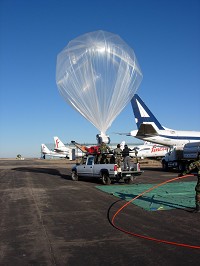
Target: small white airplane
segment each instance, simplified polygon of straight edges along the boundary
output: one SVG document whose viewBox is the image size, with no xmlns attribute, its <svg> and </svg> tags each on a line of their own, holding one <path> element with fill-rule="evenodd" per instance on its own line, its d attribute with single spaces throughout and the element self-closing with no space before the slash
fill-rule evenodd
<svg viewBox="0 0 200 266">
<path fill-rule="evenodd" d="M 131 101 L 132 106 L 135 117 L 135 119 L 138 130 L 134 130 L 127 134 L 126 135 L 135 137 L 142 140 L 171 147 L 174 146 L 178 146 L 180 147 L 190 142 L 196 142 L 200 141 L 200 131 L 183 131 L 171 129 L 162 126 L 156 118 L 141 99 L 136 93 Z"/>
<path fill-rule="evenodd" d="M 49 149 L 45 144 L 41 144 L 41 153 L 43 154 L 43 158 L 45 158 L 46 155 L 49 156 L 63 158 L 67 158 L 69 157 L 65 155 L 67 154 L 62 153 L 58 153 L 54 151 L 49 150 Z"/>
</svg>

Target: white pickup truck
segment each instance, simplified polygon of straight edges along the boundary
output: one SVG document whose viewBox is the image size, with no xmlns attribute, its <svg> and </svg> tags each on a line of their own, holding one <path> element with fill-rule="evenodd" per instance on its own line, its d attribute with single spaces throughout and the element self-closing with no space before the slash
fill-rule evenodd
<svg viewBox="0 0 200 266">
<path fill-rule="evenodd" d="M 92 155 L 88 155 L 87 157 L 83 158 L 82 162 L 80 164 L 76 164 L 72 169 L 72 175 L 71 173 L 72 180 L 77 181 L 78 181 L 79 177 L 91 177 L 96 178 L 102 180 L 103 185 L 109 185 L 113 181 L 119 181 L 119 180 L 123 181 L 128 184 L 132 183 L 135 177 L 140 175 L 144 172 L 140 170 L 140 166 L 139 163 L 134 164 L 130 170 L 128 171 L 121 170 L 121 168 L 118 168 L 117 164 L 110 164 L 112 163 L 105 164 L 101 164 L 95 163 L 96 159 L 96 157 Z"/>
</svg>

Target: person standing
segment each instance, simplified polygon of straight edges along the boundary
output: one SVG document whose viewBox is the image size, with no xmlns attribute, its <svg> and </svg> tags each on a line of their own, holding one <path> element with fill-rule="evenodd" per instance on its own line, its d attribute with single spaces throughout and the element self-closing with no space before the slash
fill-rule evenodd
<svg viewBox="0 0 200 266">
<path fill-rule="evenodd" d="M 129 152 L 132 150 L 126 145 L 125 145 L 123 150 L 122 153 L 123 160 L 124 164 L 124 170 L 130 170 L 130 159 Z"/>
<path fill-rule="evenodd" d="M 98 162 L 103 164 L 107 162 L 107 154 L 111 151 L 109 146 L 107 145 L 105 144 L 107 143 L 102 142 L 99 148 L 99 150 L 100 154 L 98 160 L 100 161 Z"/>
<path fill-rule="evenodd" d="M 182 173 L 178 175 L 181 176 L 191 173 L 191 171 L 195 169 L 196 168 L 198 169 L 197 178 L 197 183 L 195 187 L 196 195 L 195 194 L 195 199 L 196 207 L 194 211 L 195 213 L 200 212 L 200 155 L 199 153 L 197 161 L 193 162 L 190 164 L 189 165 L 188 169 Z"/>
<path fill-rule="evenodd" d="M 118 166 L 120 169 L 121 165 L 122 151 L 121 147 L 120 149 L 120 144 L 117 144 L 117 148 L 114 149 L 114 152 L 115 162 Z"/>
</svg>

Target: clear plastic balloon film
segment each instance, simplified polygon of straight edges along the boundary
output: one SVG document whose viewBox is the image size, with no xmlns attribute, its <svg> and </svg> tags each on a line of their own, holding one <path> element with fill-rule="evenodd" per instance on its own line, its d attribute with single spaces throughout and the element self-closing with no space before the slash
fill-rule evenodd
<svg viewBox="0 0 200 266">
<path fill-rule="evenodd" d="M 85 34 L 69 42 L 67 46 L 57 55 L 56 79 L 57 85 L 61 94 L 67 102 L 95 126 L 100 132 L 105 133 L 112 123 L 122 110 L 130 101 L 138 88 L 142 79 L 142 74 L 133 50 L 117 35 L 103 31 L 98 31 Z"/>
</svg>

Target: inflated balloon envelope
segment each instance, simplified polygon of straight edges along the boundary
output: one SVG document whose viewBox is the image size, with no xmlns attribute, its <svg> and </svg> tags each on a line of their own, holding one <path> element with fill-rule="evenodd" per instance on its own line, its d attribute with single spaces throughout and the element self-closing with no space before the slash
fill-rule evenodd
<svg viewBox="0 0 200 266">
<path fill-rule="evenodd" d="M 142 74 L 135 55 L 133 49 L 128 46 L 118 35 L 100 30 L 93 32 L 87 33 L 72 40 L 68 44 L 57 56 L 56 76 L 56 80 L 58 88 L 65 101 L 69 104 L 88 120 L 104 135 L 115 119 L 132 98 L 140 85 L 142 78 Z"/>
</svg>

